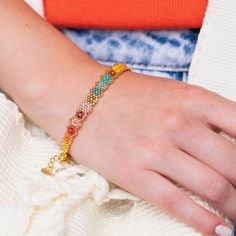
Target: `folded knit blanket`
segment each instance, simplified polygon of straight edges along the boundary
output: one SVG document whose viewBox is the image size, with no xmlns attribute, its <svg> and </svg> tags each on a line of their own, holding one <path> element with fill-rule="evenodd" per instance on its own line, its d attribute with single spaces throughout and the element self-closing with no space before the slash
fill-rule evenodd
<svg viewBox="0 0 236 236">
<path fill-rule="evenodd" d="M 153 235 L 164 236 L 200 236 L 201 234 L 147 202 L 129 193 L 110 182 L 96 172 L 81 165 L 72 167 L 54 177 L 46 176 L 40 173 L 40 168 L 46 164 L 49 156 L 61 150 L 59 145 L 40 128 L 31 121 L 25 114 L 20 111 L 16 104 L 4 94 L 0 92 L 0 151 L 0 236 L 37 236 L 41 235 L 54 236 L 98 236 L 149 236 Z M 201 85 L 232 99 L 236 99 L 235 89 L 236 83 L 233 79 L 236 71 L 233 65 L 236 58 L 235 31 L 236 15 L 235 17 L 236 4 L 235 0 L 229 0 L 226 5 L 223 0 L 211 0 L 207 12 L 197 45 L 190 71 L 189 83 Z M 189 196 L 201 205 L 214 212 L 220 214 L 198 197 L 183 189 Z M 232 138 L 223 133 L 222 135 L 234 142 Z M 227 39 L 227 44 L 222 48 L 223 41 Z M 225 63 L 221 63 L 223 57 Z"/>
</svg>

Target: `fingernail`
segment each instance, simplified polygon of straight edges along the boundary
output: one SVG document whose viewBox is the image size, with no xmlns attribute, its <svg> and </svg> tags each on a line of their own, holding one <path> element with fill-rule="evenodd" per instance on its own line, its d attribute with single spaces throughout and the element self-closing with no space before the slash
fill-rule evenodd
<svg viewBox="0 0 236 236">
<path fill-rule="evenodd" d="M 223 225 L 218 225 L 215 229 L 215 234 L 216 232 L 217 236 L 233 236 L 233 230 L 230 228 Z"/>
</svg>

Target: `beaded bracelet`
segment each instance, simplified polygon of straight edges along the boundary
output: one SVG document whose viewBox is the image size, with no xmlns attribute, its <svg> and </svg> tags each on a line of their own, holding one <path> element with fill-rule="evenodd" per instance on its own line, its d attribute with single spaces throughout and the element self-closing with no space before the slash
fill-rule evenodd
<svg viewBox="0 0 236 236">
<path fill-rule="evenodd" d="M 96 82 L 95 86 L 91 88 L 88 94 L 84 100 L 80 104 L 79 109 L 75 113 L 69 120 L 69 124 L 67 126 L 67 130 L 64 136 L 63 140 L 61 144 L 62 150 L 60 154 L 52 156 L 49 161 L 48 166 L 40 170 L 45 174 L 50 175 L 54 175 L 63 170 L 72 163 L 72 158 L 69 153 L 69 149 L 71 145 L 73 140 L 78 133 L 78 131 L 82 126 L 83 121 L 87 118 L 88 114 L 93 110 L 93 108 L 97 103 L 99 98 L 103 95 L 103 91 L 105 91 L 114 80 L 116 78 L 122 73 L 126 71 L 132 70 L 123 63 L 117 63 L 107 68 L 104 74 L 105 75 L 101 75 L 99 81 Z"/>
</svg>

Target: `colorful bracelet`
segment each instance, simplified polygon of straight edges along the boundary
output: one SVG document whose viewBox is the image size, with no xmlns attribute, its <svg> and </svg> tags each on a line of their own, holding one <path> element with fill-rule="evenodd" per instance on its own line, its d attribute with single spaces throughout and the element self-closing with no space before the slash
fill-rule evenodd
<svg viewBox="0 0 236 236">
<path fill-rule="evenodd" d="M 83 122 L 91 111 L 92 111 L 94 106 L 97 104 L 98 100 L 103 94 L 103 93 L 109 86 L 109 85 L 113 83 L 114 79 L 118 77 L 122 73 L 126 71 L 131 71 L 131 68 L 122 63 L 117 63 L 107 68 L 102 76 L 101 74 L 99 81 L 97 81 L 94 87 L 90 89 L 89 93 L 86 97 L 80 104 L 79 108 L 71 118 L 70 118 L 68 126 L 61 145 L 62 149 L 61 154 L 52 156 L 49 161 L 48 166 L 40 170 L 45 174 L 50 175 L 54 175 L 63 170 L 72 163 L 72 158 L 69 153 L 69 149 L 74 139 L 82 125 Z"/>
</svg>

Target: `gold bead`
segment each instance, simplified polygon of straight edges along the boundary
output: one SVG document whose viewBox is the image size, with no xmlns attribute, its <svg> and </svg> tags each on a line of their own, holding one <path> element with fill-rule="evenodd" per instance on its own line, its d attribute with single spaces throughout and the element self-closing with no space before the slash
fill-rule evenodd
<svg viewBox="0 0 236 236">
<path fill-rule="evenodd" d="M 43 173 L 51 176 L 52 174 L 51 170 L 47 167 L 46 168 L 42 168 L 41 170 Z"/>
<path fill-rule="evenodd" d="M 87 101 L 94 106 L 98 101 L 98 97 L 95 96 L 90 92 L 88 96 L 86 97 L 86 101 Z"/>
</svg>

